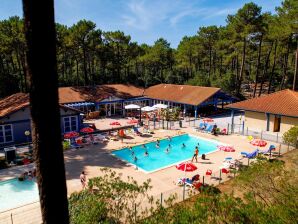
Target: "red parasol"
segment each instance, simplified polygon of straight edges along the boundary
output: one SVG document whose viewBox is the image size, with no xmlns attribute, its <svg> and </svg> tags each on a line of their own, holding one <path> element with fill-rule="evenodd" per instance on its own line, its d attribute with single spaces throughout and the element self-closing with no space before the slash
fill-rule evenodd
<svg viewBox="0 0 298 224">
<path fill-rule="evenodd" d="M 65 139 L 69 139 L 74 138 L 79 136 L 79 133 L 78 133 L 74 131 L 70 132 L 69 132 L 65 134 L 64 133 L 64 137 Z"/>
<path fill-rule="evenodd" d="M 80 131 L 80 132 L 85 133 L 93 133 L 94 131 L 95 130 L 89 127 L 84 127 L 86 128 L 82 128 Z"/>
<path fill-rule="evenodd" d="M 233 146 L 228 146 L 221 145 L 217 146 L 218 149 L 225 152 L 235 152 L 235 150 Z"/>
<path fill-rule="evenodd" d="M 191 172 L 197 170 L 197 167 L 193 164 L 189 162 L 186 162 L 182 163 L 178 165 L 176 165 L 176 168 L 179 170 L 186 172 Z"/>
<path fill-rule="evenodd" d="M 134 119 L 130 120 L 126 123 L 129 124 L 137 124 L 138 122 L 138 120 Z"/>
<path fill-rule="evenodd" d="M 117 121 L 113 121 L 115 122 L 111 122 L 110 125 L 115 126 L 121 126 L 121 124 Z"/>
<path fill-rule="evenodd" d="M 250 143 L 255 146 L 263 147 L 267 145 L 267 142 L 263 140 L 257 139 L 255 139 L 250 142 Z"/>
<path fill-rule="evenodd" d="M 210 118 L 206 118 L 202 120 L 205 122 L 214 122 L 214 120 Z"/>
</svg>

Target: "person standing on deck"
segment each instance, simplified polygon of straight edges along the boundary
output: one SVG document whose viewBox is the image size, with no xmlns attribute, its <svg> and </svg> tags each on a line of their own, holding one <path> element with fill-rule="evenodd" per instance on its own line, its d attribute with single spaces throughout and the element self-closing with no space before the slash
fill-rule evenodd
<svg viewBox="0 0 298 224">
<path fill-rule="evenodd" d="M 199 153 L 199 151 L 198 146 L 196 146 L 192 160 L 192 163 L 195 158 L 196 162 L 199 162 L 197 160 Z"/>
<path fill-rule="evenodd" d="M 84 171 L 82 171 L 82 173 L 80 175 L 80 179 L 82 186 L 83 191 L 86 187 L 86 185 L 87 181 L 86 176 Z"/>
</svg>

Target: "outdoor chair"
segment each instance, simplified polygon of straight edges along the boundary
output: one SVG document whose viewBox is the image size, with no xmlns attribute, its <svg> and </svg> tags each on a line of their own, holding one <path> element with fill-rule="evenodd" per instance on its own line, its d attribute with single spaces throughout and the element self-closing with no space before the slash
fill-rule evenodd
<svg viewBox="0 0 298 224">
<path fill-rule="evenodd" d="M 210 125 L 205 129 L 207 130 L 202 130 L 207 133 L 211 133 L 213 129 L 214 125 Z"/>
<path fill-rule="evenodd" d="M 255 158 L 258 154 L 259 150 L 257 148 L 256 150 L 250 153 L 245 152 L 241 152 L 241 155 L 245 157 L 245 158 L 249 158 L 250 159 Z"/>
<path fill-rule="evenodd" d="M 139 128 L 133 127 L 133 130 L 136 135 L 141 136 L 143 134 L 137 129 Z"/>
<path fill-rule="evenodd" d="M 272 154 L 272 151 L 276 149 L 277 148 L 273 145 L 269 145 L 271 146 L 266 150 L 258 152 L 265 155 L 269 155 L 271 151 Z"/>
</svg>

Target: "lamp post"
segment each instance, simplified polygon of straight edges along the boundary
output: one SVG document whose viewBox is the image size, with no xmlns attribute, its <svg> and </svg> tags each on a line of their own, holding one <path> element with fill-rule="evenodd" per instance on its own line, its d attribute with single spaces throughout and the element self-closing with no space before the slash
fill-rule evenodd
<svg viewBox="0 0 298 224">
<path fill-rule="evenodd" d="M 23 133 L 26 135 L 27 139 L 27 143 L 29 146 L 29 138 L 30 134 L 31 134 L 29 130 L 28 130 Z"/>
</svg>

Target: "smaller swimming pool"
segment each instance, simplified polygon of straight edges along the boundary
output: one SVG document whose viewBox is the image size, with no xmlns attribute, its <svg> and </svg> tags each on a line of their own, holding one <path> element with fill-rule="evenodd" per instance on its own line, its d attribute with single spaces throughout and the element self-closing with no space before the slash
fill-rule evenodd
<svg viewBox="0 0 298 224">
<path fill-rule="evenodd" d="M 156 148 L 156 142 L 152 142 L 145 144 L 146 148 L 144 149 L 141 145 L 133 147 L 134 155 L 132 155 L 130 148 L 126 148 L 119 150 L 113 151 L 113 155 L 127 162 L 135 165 L 142 170 L 146 172 L 153 172 L 192 158 L 195 148 L 199 144 L 199 155 L 206 154 L 211 152 L 217 150 L 217 146 L 221 143 L 214 141 L 210 141 L 206 139 L 186 134 L 185 135 L 175 136 L 170 140 L 166 139 L 160 140 L 160 148 Z M 168 148 L 170 143 L 171 146 L 168 154 L 165 149 Z M 146 149 L 149 155 L 150 156 L 145 156 Z M 138 161 L 134 161 L 134 156 L 136 156 Z M 184 142 L 185 147 L 181 147 Z"/>
<path fill-rule="evenodd" d="M 38 201 L 39 199 L 38 189 L 37 184 L 35 181 L 31 180 L 20 181 L 16 178 L 9 180 L 0 182 L 0 212 L 18 207 L 31 203 Z"/>
</svg>

